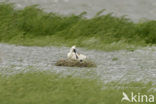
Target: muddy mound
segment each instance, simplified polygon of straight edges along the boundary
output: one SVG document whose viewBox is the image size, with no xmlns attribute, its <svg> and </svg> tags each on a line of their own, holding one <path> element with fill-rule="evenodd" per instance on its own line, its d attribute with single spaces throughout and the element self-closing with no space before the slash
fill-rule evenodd
<svg viewBox="0 0 156 104">
<path fill-rule="evenodd" d="M 62 66 L 75 67 L 96 67 L 96 64 L 93 62 L 89 60 L 86 60 L 81 62 L 77 60 L 63 59 L 59 60 L 58 60 L 55 65 L 58 66 Z"/>
</svg>

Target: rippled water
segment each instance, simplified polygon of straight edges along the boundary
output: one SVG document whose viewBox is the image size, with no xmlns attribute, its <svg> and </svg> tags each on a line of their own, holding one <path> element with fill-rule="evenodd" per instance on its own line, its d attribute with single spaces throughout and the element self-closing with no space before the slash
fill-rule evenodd
<svg viewBox="0 0 156 104">
<path fill-rule="evenodd" d="M 88 17 L 90 17 L 96 14 L 99 10 L 104 9 L 106 9 L 108 13 L 109 12 L 114 12 L 114 15 L 118 16 L 125 15 L 129 15 L 127 16 L 135 21 L 141 19 L 139 18 L 154 19 L 155 21 L 156 17 L 156 0 L 0 0 L 1 1 L 8 1 L 16 3 L 16 5 L 18 8 L 22 8 L 27 5 L 38 4 L 39 4 L 41 8 L 42 8 L 46 11 L 50 12 L 52 11 L 63 14 L 67 14 L 74 13 L 78 14 L 82 12 L 83 11 L 87 11 L 88 13 Z"/>
<path fill-rule="evenodd" d="M 33 69 L 40 70 L 47 70 L 54 71 L 59 73 L 63 73 L 71 75 L 77 75 L 84 76 L 85 78 L 85 73 L 88 72 L 95 75 L 99 76 L 99 78 L 106 82 L 115 81 L 126 82 L 137 81 L 141 81 L 145 82 L 152 81 L 155 85 L 156 83 L 156 47 L 148 47 L 141 49 L 136 50 L 132 52 L 133 51 L 124 51 L 124 50 L 112 52 L 108 52 L 92 50 L 78 49 L 78 51 L 86 55 L 92 60 L 96 62 L 97 66 L 96 68 L 77 68 L 63 67 L 59 67 L 55 66 L 55 62 L 60 59 L 62 58 L 66 58 L 66 54 L 69 50 L 69 48 L 67 47 L 29 47 L 10 45 L 4 44 L 0 44 L 0 54 L 1 59 L 0 66 L 0 73 L 4 75 L 9 75 L 28 71 Z"/>
</svg>

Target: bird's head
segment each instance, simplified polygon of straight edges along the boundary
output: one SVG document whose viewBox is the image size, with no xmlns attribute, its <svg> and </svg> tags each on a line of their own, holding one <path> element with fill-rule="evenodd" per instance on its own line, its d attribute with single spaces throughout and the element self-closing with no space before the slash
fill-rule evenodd
<svg viewBox="0 0 156 104">
<path fill-rule="evenodd" d="M 72 45 L 72 49 L 76 49 L 76 48 L 75 44 L 73 47 Z"/>
<path fill-rule="evenodd" d="M 76 53 L 76 46 L 75 45 L 73 46 L 72 47 L 70 51 Z"/>
</svg>

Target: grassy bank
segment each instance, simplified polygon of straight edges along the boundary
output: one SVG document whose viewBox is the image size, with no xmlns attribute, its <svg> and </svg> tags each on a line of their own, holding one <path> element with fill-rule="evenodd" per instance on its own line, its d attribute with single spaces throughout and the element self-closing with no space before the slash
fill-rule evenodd
<svg viewBox="0 0 156 104">
<path fill-rule="evenodd" d="M 61 77 L 60 75 L 54 73 L 44 72 L 28 72 L 24 74 L 19 74 L 7 77 L 0 77 L 0 103 L 3 104 L 121 104 L 122 93 L 123 91 L 127 93 L 129 95 L 132 91 L 137 94 L 138 92 L 142 94 L 145 94 L 150 95 L 155 93 L 151 91 L 147 91 L 153 86 L 150 84 L 132 83 L 123 85 L 125 84 L 119 85 L 123 87 L 124 88 L 120 89 L 115 88 L 116 84 L 115 83 L 111 83 L 107 84 L 104 85 L 96 80 L 88 79 L 84 79 L 77 77 L 73 77 L 69 76 L 65 77 Z M 128 104 L 127 102 L 123 102 L 124 104 Z M 105 85 L 105 88 L 101 87 Z"/>
<path fill-rule="evenodd" d="M 21 10 L 15 10 L 13 5 L 5 3 L 0 3 L 0 42 L 32 46 L 30 45 L 44 46 L 51 45 L 70 46 L 74 44 L 78 46 L 96 49 L 111 50 L 125 49 L 129 49 L 134 48 L 138 46 L 144 46 L 149 45 L 156 44 L 156 21 L 146 21 L 135 23 L 125 17 L 113 17 L 112 14 L 101 15 L 102 11 L 98 12 L 95 17 L 88 19 L 83 16 L 87 13 L 84 12 L 78 15 L 71 15 L 65 16 L 59 15 L 55 13 L 46 13 L 40 9 L 35 6 L 30 6 L 25 8 Z"/>
</svg>

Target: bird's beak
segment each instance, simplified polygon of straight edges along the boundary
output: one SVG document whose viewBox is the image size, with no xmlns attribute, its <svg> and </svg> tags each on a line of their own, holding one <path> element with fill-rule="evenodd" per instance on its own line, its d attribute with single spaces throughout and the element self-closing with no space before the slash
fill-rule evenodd
<svg viewBox="0 0 156 104">
<path fill-rule="evenodd" d="M 73 49 L 73 52 L 76 53 L 76 49 Z"/>
</svg>

